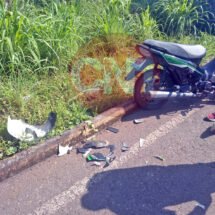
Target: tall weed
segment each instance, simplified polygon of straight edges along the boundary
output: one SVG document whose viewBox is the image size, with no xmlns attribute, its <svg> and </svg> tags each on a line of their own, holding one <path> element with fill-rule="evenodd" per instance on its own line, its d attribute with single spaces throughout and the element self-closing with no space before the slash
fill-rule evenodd
<svg viewBox="0 0 215 215">
<path fill-rule="evenodd" d="M 199 2 L 197 5 L 195 0 L 159 0 L 161 1 L 157 1 L 154 5 L 153 12 L 154 10 L 154 15 L 157 19 L 162 29 L 162 31 L 171 36 L 177 36 L 193 34 L 197 36 L 199 28 L 200 30 L 203 25 L 205 29 L 206 30 L 210 31 L 210 25 L 208 21 L 211 14 L 208 10 L 204 9 L 208 7 L 206 7 L 207 2 L 202 0 L 199 0 Z"/>
</svg>

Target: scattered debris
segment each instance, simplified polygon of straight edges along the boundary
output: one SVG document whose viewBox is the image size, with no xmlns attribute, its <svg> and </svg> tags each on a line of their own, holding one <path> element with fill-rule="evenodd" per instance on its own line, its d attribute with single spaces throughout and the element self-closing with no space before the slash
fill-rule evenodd
<svg viewBox="0 0 215 215">
<path fill-rule="evenodd" d="M 91 140 L 93 141 L 86 141 L 84 147 L 85 148 L 92 148 L 96 149 L 103 148 L 107 147 L 109 144 L 109 142 L 107 141 L 97 141 Z"/>
<path fill-rule="evenodd" d="M 139 146 L 142 148 L 143 147 L 145 143 L 145 139 L 141 138 L 140 137 Z"/>
<path fill-rule="evenodd" d="M 113 144 L 109 144 L 109 143 L 107 140 L 103 141 L 99 140 L 95 140 L 95 134 L 94 136 L 89 138 L 85 141 L 82 141 L 83 145 L 83 147 L 81 148 L 77 148 L 77 153 L 81 153 L 86 160 L 86 161 L 90 163 L 89 165 L 92 166 L 101 166 L 103 162 L 104 163 L 105 163 L 103 167 L 104 168 L 110 165 L 110 164 L 116 157 L 114 154 L 115 147 Z M 101 153 L 91 153 L 92 149 L 101 149 L 104 148 L 109 149 L 109 154 L 106 156 Z M 110 127 L 108 127 L 108 129 L 115 133 L 119 131 L 120 130 Z M 129 147 L 125 144 L 124 147 L 125 147 L 127 151 Z M 90 124 L 90 122 L 87 123 Z"/>
<path fill-rule="evenodd" d="M 113 153 L 115 149 L 115 147 L 112 143 L 111 145 L 108 145 L 107 148 L 109 148 L 111 154 L 112 153 Z"/>
<path fill-rule="evenodd" d="M 128 151 L 130 147 L 125 143 L 123 141 L 121 149 L 122 152 Z"/>
<path fill-rule="evenodd" d="M 72 146 L 70 147 L 69 145 L 65 146 L 63 146 L 59 144 L 59 151 L 58 156 L 62 156 L 66 154 L 70 153 L 70 151 L 71 151 L 73 147 Z"/>
<path fill-rule="evenodd" d="M 53 112 L 50 112 L 47 120 L 44 124 L 40 125 L 31 125 L 24 122 L 23 120 L 19 119 L 20 120 L 15 119 L 11 119 L 9 115 L 8 117 L 7 126 L 7 130 L 9 134 L 19 140 L 24 141 L 32 141 L 36 139 L 41 138 L 45 136 L 52 130 L 55 125 L 57 117 L 57 114 Z"/>
<path fill-rule="evenodd" d="M 90 153 L 92 149 L 91 148 L 87 149 L 87 151 L 85 153 L 84 152 L 82 156 L 85 158 L 87 158 L 87 157 Z"/>
<path fill-rule="evenodd" d="M 105 168 L 109 166 L 111 162 L 113 162 L 114 161 L 116 157 L 113 152 L 111 153 L 109 153 L 106 157 L 106 162 L 103 168 Z"/>
<path fill-rule="evenodd" d="M 199 203 L 198 201 L 196 204 L 196 206 L 197 206 L 203 209 L 204 210 L 205 210 L 205 206 L 204 205 Z"/>
<path fill-rule="evenodd" d="M 139 124 L 144 122 L 144 119 L 135 119 L 133 120 L 134 124 Z"/>
<path fill-rule="evenodd" d="M 153 157 L 157 159 L 161 161 L 162 161 L 166 160 L 164 158 L 158 155 L 157 155 Z"/>
<path fill-rule="evenodd" d="M 77 148 L 77 153 L 85 154 L 88 150 L 89 152 L 89 149 L 87 148 Z"/>
<path fill-rule="evenodd" d="M 87 162 L 93 162 L 92 165 L 93 166 L 101 166 L 101 162 L 105 162 L 105 165 L 102 167 L 104 168 L 110 165 L 110 164 L 116 157 L 112 151 L 111 153 L 110 153 L 106 156 L 105 156 L 101 153 L 88 154 L 86 157 Z"/>
<path fill-rule="evenodd" d="M 94 162 L 90 162 L 90 166 L 101 166 L 101 162 L 95 161 Z"/>
<path fill-rule="evenodd" d="M 106 161 L 106 157 L 101 153 L 96 153 L 94 154 L 88 154 L 88 156 L 86 158 L 88 162 L 93 161 Z"/>
<path fill-rule="evenodd" d="M 107 130 L 114 133 L 118 133 L 119 131 L 119 129 L 111 127 L 107 127 L 106 130 Z"/>
</svg>

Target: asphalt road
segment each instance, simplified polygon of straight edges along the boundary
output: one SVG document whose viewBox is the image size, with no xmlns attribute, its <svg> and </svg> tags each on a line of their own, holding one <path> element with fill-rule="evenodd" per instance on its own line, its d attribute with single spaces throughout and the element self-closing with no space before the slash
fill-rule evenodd
<svg viewBox="0 0 215 215">
<path fill-rule="evenodd" d="M 134 214 L 149 215 L 215 215 L 215 135 L 211 135 L 208 128 L 213 124 L 203 120 L 207 113 L 214 111 L 214 103 L 202 102 L 196 102 L 190 105 L 189 101 L 179 101 L 177 102 L 170 102 L 156 110 L 138 110 L 112 125 L 120 130 L 117 134 L 104 130 L 95 137 L 99 140 L 107 140 L 115 146 L 116 159 L 106 168 L 90 166 L 81 155 L 75 153 L 75 149 L 69 154 L 62 157 L 54 156 L 0 183 L 0 215 L 49 214 L 94 214 L 103 215 L 107 214 L 130 215 Z M 127 152 L 121 152 L 122 141 L 131 146 Z M 132 123 L 135 118 L 143 118 L 144 122 L 140 124 Z M 108 149 L 93 151 L 108 154 Z M 140 138 L 144 138 L 144 143 L 141 148 L 139 142 Z"/>
</svg>

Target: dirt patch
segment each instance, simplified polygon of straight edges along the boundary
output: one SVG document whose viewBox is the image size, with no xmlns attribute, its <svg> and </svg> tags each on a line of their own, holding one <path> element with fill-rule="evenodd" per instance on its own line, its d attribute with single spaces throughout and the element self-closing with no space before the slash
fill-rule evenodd
<svg viewBox="0 0 215 215">
<path fill-rule="evenodd" d="M 111 36 L 96 38 L 83 46 L 77 53 L 70 63 L 68 67 L 70 75 L 73 79 L 76 73 L 76 79 L 78 75 L 79 82 L 75 88 L 78 88 L 81 95 L 81 99 L 86 106 L 98 112 L 101 112 L 109 108 L 119 104 L 126 100 L 127 98 L 132 96 L 132 93 L 127 93 L 125 89 L 125 83 L 124 79 L 128 71 L 129 63 L 129 59 L 134 59 L 137 57 L 137 53 L 135 53 L 135 41 L 131 37 L 118 35 L 111 35 Z M 82 90 L 82 94 L 80 87 L 81 86 L 90 90 Z M 74 72 L 74 67 L 77 70 Z M 75 80 L 75 85 L 77 83 Z"/>
</svg>

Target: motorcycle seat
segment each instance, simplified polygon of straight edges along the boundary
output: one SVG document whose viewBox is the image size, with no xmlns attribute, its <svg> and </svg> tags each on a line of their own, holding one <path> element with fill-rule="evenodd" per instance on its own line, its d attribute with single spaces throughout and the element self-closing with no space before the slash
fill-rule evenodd
<svg viewBox="0 0 215 215">
<path fill-rule="evenodd" d="M 153 48 L 157 50 L 162 51 L 175 56 L 178 57 L 186 59 L 193 60 L 202 59 L 206 54 L 206 49 L 201 45 L 189 45 L 181 44 L 170 42 L 164 42 L 156 40 L 151 40 L 149 39 L 144 41 L 144 45 Z"/>
</svg>

